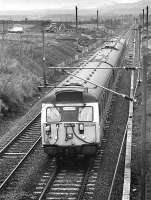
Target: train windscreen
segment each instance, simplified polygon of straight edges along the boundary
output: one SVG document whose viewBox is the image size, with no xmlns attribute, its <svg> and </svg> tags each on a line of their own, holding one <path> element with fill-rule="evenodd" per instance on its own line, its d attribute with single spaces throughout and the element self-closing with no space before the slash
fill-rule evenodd
<svg viewBox="0 0 151 200">
<path fill-rule="evenodd" d="M 46 116 L 47 120 L 47 122 L 57 122 L 61 121 L 61 117 L 60 113 L 57 108 L 53 107 L 49 108 L 47 108 Z"/>
<path fill-rule="evenodd" d="M 46 118 L 47 122 L 61 122 L 59 121 L 66 122 L 80 122 L 93 121 L 93 107 L 89 106 L 82 107 L 74 106 L 68 106 L 64 107 L 60 106 L 61 107 L 55 107 L 47 108 L 46 114 Z"/>
</svg>

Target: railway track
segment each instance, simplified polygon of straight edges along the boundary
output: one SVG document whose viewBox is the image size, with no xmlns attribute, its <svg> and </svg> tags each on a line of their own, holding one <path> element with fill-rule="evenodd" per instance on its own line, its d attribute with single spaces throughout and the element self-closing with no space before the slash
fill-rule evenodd
<svg viewBox="0 0 151 200">
<path fill-rule="evenodd" d="M 90 199 L 94 199 L 95 184 L 98 176 L 98 171 L 100 163 L 102 158 L 104 145 L 105 145 L 106 140 L 105 138 L 102 142 L 102 146 L 96 157 L 79 160 L 66 160 L 66 162 L 62 161 L 59 161 L 59 165 L 54 158 L 43 173 L 33 192 L 34 199 L 43 200 L 41 199 L 52 200 L 60 200 L 58 199 L 67 200 L 80 200 L 89 198 Z"/>
<path fill-rule="evenodd" d="M 34 120 L 30 123 L 16 136 L 0 151 L 0 191 L 4 191 L 3 190 L 9 182 L 16 172 L 22 165 L 27 158 L 32 152 L 40 141 L 41 137 L 40 136 L 40 115 L 37 115 Z"/>
<path fill-rule="evenodd" d="M 105 125 L 105 134 L 103 140 L 102 138 L 102 143 L 101 148 L 96 157 L 93 161 L 87 162 L 89 161 L 84 161 L 81 167 L 80 166 L 76 167 L 75 166 L 77 162 L 72 161 L 74 162 L 70 165 L 64 166 L 62 164 L 58 166 L 55 160 L 52 161 L 47 169 L 43 173 L 33 192 L 33 198 L 40 200 L 46 199 L 47 200 L 77 200 L 97 199 L 96 194 L 96 187 L 98 180 L 99 175 L 100 177 L 100 168 L 104 167 L 101 171 L 102 174 L 104 172 L 102 179 L 104 186 L 102 187 L 99 188 L 99 192 L 107 192 L 105 195 L 102 195 L 102 200 L 109 191 L 107 188 L 111 188 L 111 182 L 108 180 L 112 180 L 115 169 L 115 162 L 112 166 L 112 157 L 107 158 L 108 162 L 108 167 L 103 165 L 104 158 L 106 161 L 106 155 L 107 151 L 106 151 L 108 140 L 109 134 L 111 134 L 113 129 L 111 120 L 112 117 L 111 110 L 108 111 L 108 119 Z M 117 156 L 119 153 L 121 143 L 117 143 L 116 138 L 113 144 L 112 142 L 112 146 L 109 151 L 111 151 L 113 146 L 117 145 L 118 152 L 115 152 Z M 122 134 L 120 141 L 122 141 L 124 136 Z M 115 96 L 113 99 L 113 103 L 116 102 Z M 104 187 L 108 190 L 106 191 L 104 189 Z M 116 125 L 119 123 L 116 121 Z M 114 154 L 112 151 L 112 155 Z M 109 181 L 110 183 L 106 183 Z M 116 162 L 118 161 L 113 161 Z M 107 177 L 106 175 L 107 172 Z"/>
</svg>

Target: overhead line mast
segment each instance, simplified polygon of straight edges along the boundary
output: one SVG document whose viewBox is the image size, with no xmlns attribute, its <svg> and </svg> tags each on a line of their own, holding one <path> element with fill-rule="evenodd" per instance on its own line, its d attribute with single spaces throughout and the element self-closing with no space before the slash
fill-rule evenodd
<svg viewBox="0 0 151 200">
<path fill-rule="evenodd" d="M 98 29 L 99 22 L 99 18 L 98 14 L 99 14 L 97 9 L 97 31 Z"/>
<path fill-rule="evenodd" d="M 146 120 L 147 120 L 146 116 L 146 112 L 147 90 L 147 67 L 148 49 L 148 5 L 146 8 L 146 24 L 145 22 L 146 30 L 146 48 L 143 40 L 142 47 L 143 56 L 142 60 L 143 70 L 142 76 L 143 80 L 142 89 L 142 114 L 141 131 L 141 142 L 142 140 L 141 147 L 141 200 L 145 200 L 146 198 L 146 168 L 147 170 L 146 161 L 146 144 L 145 146 L 146 140 Z M 144 26 L 143 28 L 143 34 L 145 33 Z M 143 12 L 144 14 L 144 10 L 143 8 Z M 143 39 L 144 41 L 144 36 Z"/>
<path fill-rule="evenodd" d="M 144 20 L 144 8 L 143 11 L 143 31 L 144 29 L 144 23 L 145 25 Z"/>
<path fill-rule="evenodd" d="M 147 49 L 148 47 L 148 5 L 146 8 L 146 36 L 147 36 L 146 40 L 147 44 Z"/>
<path fill-rule="evenodd" d="M 44 26 L 42 23 L 42 54 L 43 68 L 43 76 L 44 86 L 46 86 L 46 68 L 45 63 L 46 59 L 45 54 L 45 39 L 44 30 Z"/>
<path fill-rule="evenodd" d="M 78 32 L 78 10 L 77 6 L 75 7 L 76 13 L 76 32 Z"/>
</svg>

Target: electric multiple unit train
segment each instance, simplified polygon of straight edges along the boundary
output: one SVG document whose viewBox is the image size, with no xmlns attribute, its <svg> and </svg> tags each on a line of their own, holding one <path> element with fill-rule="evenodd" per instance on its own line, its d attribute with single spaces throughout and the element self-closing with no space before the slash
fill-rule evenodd
<svg viewBox="0 0 151 200">
<path fill-rule="evenodd" d="M 110 92 L 103 88 L 95 86 L 98 85 L 108 88 L 112 88 L 118 69 L 112 69 L 118 67 L 121 61 L 121 57 L 123 56 L 125 47 L 125 39 L 115 38 L 108 42 L 94 54 L 84 66 L 82 66 L 73 73 L 75 76 L 71 75 L 68 77 L 61 83 L 48 95 L 44 99 L 42 104 L 41 117 L 41 126 L 42 142 L 42 146 L 47 154 L 54 156 L 61 155 L 94 155 L 101 144 L 101 139 L 103 135 L 103 129 L 105 110 L 108 101 L 110 100 L 111 92 Z M 97 83 L 95 85 L 89 82 Z"/>
</svg>

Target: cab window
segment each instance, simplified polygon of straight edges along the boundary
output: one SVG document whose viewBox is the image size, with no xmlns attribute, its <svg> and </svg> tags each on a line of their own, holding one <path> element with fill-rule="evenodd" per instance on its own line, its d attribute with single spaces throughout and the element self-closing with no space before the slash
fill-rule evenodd
<svg viewBox="0 0 151 200">
<path fill-rule="evenodd" d="M 57 108 L 53 107 L 51 108 L 47 108 L 46 113 L 46 121 L 49 122 L 54 122 L 61 121 L 61 116 Z"/>
<path fill-rule="evenodd" d="M 80 107 L 79 110 L 78 121 L 93 121 L 93 108 L 91 107 Z"/>
</svg>

